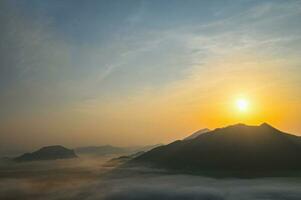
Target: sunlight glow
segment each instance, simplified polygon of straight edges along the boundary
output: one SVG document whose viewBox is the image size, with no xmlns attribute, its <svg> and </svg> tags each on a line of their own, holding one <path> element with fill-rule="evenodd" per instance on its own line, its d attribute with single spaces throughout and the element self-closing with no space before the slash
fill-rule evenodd
<svg viewBox="0 0 301 200">
<path fill-rule="evenodd" d="M 237 99 L 236 102 L 236 106 L 239 111 L 243 112 L 247 111 L 249 107 L 249 103 L 246 99 L 240 98 L 241 99 Z"/>
</svg>

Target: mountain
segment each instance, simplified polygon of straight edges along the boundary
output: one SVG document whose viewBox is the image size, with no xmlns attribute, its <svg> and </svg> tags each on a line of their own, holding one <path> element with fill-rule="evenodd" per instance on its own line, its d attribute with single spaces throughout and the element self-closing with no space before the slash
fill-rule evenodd
<svg viewBox="0 0 301 200">
<path fill-rule="evenodd" d="M 208 128 L 204 128 L 206 129 L 201 129 L 196 132 L 195 132 L 189 136 L 183 139 L 186 140 L 195 139 L 195 138 L 204 133 L 206 133 L 210 131 Z"/>
<path fill-rule="evenodd" d="M 75 151 L 76 153 L 81 154 L 99 155 L 103 155 L 120 154 L 129 152 L 127 150 L 127 149 L 121 147 L 117 147 L 109 145 L 105 145 L 103 146 L 89 146 L 76 148 Z"/>
<path fill-rule="evenodd" d="M 75 152 L 79 154 L 84 154 L 88 155 L 101 156 L 117 154 L 131 154 L 143 151 L 148 151 L 154 148 L 163 145 L 161 144 L 157 144 L 155 145 L 142 146 L 132 147 L 118 147 L 109 145 L 97 146 L 92 146 L 80 147 L 75 149 Z"/>
<path fill-rule="evenodd" d="M 68 149 L 64 147 L 59 145 L 54 145 L 56 146 L 47 146 L 40 149 L 34 152 L 30 153 L 26 153 L 14 159 L 16 161 L 29 161 L 44 160 L 48 160 L 65 159 L 76 158 L 77 156 L 74 151 L 75 150 Z"/>
<path fill-rule="evenodd" d="M 259 126 L 249 126 L 242 124 L 238 124 L 214 130 L 203 134 L 193 139 L 189 140 L 176 141 L 170 144 L 156 148 L 137 157 L 130 161 L 129 164 L 147 164 L 152 166 L 170 169 L 194 171 L 219 171 L 223 170 L 244 171 L 268 171 L 291 170 L 301 170 L 301 137 L 282 132 L 274 128 L 268 124 L 265 123 Z"/>
</svg>

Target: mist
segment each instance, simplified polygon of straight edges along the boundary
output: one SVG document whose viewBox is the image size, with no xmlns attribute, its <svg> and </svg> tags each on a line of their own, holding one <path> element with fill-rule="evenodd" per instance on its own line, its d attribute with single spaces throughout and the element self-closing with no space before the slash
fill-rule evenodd
<svg viewBox="0 0 301 200">
<path fill-rule="evenodd" d="M 227 178 L 213 178 L 193 175 L 173 174 L 163 170 L 152 169 L 148 168 L 122 168 L 106 164 L 110 157 L 102 157 L 94 158 L 81 158 L 69 160 L 62 160 L 41 162 L 19 163 L 14 163 L 6 161 L 2 161 L 0 171 L 0 199 L 38 199 L 55 200 L 62 199 L 115 200 L 120 199 L 124 200 L 177 199 L 182 199 L 223 200 L 264 200 L 269 199 L 278 200 L 296 200 L 301 198 L 301 178 L 259 178 L 249 179 Z"/>
</svg>

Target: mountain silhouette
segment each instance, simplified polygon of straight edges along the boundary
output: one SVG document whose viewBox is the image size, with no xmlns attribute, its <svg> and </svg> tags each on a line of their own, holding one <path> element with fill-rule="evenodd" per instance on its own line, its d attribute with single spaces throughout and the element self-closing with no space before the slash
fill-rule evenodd
<svg viewBox="0 0 301 200">
<path fill-rule="evenodd" d="M 141 155 L 145 153 L 146 152 L 140 151 L 142 152 L 138 152 L 133 154 L 128 155 L 120 156 L 116 158 L 113 158 L 106 162 L 103 166 L 110 167 L 114 167 L 118 165 L 123 164 Z"/>
<path fill-rule="evenodd" d="M 223 128 L 219 128 L 209 132 L 200 135 L 193 139 L 189 140 L 176 141 L 164 146 L 158 147 L 135 158 L 128 163 L 134 164 L 146 164 L 157 167 L 180 170 L 200 171 L 213 170 L 233 170 L 257 171 L 301 170 L 301 137 L 285 133 L 278 130 L 266 123 L 259 126 L 249 126 L 242 124 L 237 124 Z"/>
<path fill-rule="evenodd" d="M 44 160 L 48 160 L 63 159 L 76 158 L 77 156 L 74 151 L 75 150 L 68 149 L 62 146 L 58 145 L 53 145 L 55 146 L 49 146 L 43 147 L 40 149 L 34 152 L 30 153 L 26 153 L 14 159 L 16 161 L 31 161 Z"/>
<path fill-rule="evenodd" d="M 210 129 L 206 128 L 205 129 L 201 129 L 195 132 L 189 136 L 185 138 L 184 139 L 184 140 L 188 140 L 193 139 L 197 137 L 202 134 L 206 133 L 210 131 Z"/>
</svg>

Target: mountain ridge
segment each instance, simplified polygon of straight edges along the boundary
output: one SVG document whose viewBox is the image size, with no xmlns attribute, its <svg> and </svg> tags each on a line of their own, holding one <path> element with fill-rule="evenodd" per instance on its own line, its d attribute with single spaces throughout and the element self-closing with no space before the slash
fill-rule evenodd
<svg viewBox="0 0 301 200">
<path fill-rule="evenodd" d="M 277 129 L 266 123 L 257 126 L 252 126 L 241 124 L 232 125 L 222 128 L 218 128 L 212 131 L 202 134 L 195 138 L 190 140 L 178 140 L 164 146 L 156 148 L 133 159 L 130 163 L 147 164 L 152 166 L 171 169 L 190 170 L 194 171 L 199 170 L 247 170 L 251 171 L 260 170 L 301 170 L 301 138 L 297 136 L 285 133 Z"/>
<path fill-rule="evenodd" d="M 184 138 L 183 140 L 188 140 L 193 139 L 199 136 L 200 135 L 205 133 L 211 131 L 210 129 L 206 128 L 202 129 L 201 129 Z"/>
</svg>

